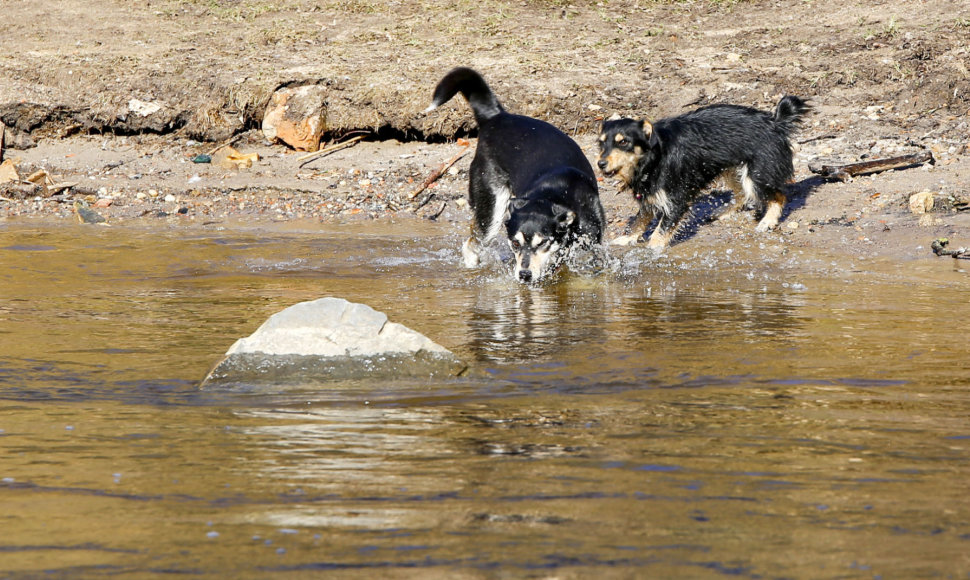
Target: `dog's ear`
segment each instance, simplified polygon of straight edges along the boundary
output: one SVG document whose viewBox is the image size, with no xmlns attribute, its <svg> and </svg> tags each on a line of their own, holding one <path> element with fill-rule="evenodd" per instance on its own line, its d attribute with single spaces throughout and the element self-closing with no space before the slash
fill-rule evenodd
<svg viewBox="0 0 970 580">
<path fill-rule="evenodd" d="M 652 124 L 647 119 L 641 119 L 639 122 L 640 127 L 647 140 L 648 147 L 653 148 L 657 147 L 659 144 L 659 138 L 653 128 Z"/>
<path fill-rule="evenodd" d="M 564 230 L 574 223 L 576 216 L 575 212 L 564 206 L 556 204 L 553 207 L 555 217 L 557 221 L 557 226 L 559 230 Z"/>
</svg>

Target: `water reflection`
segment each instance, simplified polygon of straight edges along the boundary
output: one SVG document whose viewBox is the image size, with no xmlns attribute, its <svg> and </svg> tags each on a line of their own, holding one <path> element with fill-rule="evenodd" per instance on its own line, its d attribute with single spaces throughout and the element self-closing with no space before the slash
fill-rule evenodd
<svg viewBox="0 0 970 580">
<path fill-rule="evenodd" d="M 576 276 L 565 276 L 556 282 L 537 288 L 530 288 L 505 280 L 485 285 L 475 290 L 474 301 L 469 307 L 467 322 L 469 336 L 468 347 L 479 361 L 531 361 L 560 353 L 579 343 L 599 344 L 603 342 L 607 331 L 604 324 L 609 303 L 603 299 L 607 289 L 602 283 Z"/>
</svg>

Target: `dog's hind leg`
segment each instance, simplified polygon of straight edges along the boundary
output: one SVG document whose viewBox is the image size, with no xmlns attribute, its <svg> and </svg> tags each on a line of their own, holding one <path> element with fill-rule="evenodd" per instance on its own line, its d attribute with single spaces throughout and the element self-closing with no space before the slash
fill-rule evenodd
<svg viewBox="0 0 970 580">
<path fill-rule="evenodd" d="M 748 174 L 746 165 L 741 166 L 728 169 L 724 171 L 720 177 L 727 188 L 731 189 L 732 193 L 731 205 L 716 217 L 718 221 L 731 218 L 743 209 L 755 196 L 754 185 Z"/>
<path fill-rule="evenodd" d="M 767 202 L 765 212 L 763 217 L 755 229 L 759 232 L 766 232 L 773 229 L 778 225 L 786 200 L 785 196 L 781 191 L 776 191 Z"/>
</svg>

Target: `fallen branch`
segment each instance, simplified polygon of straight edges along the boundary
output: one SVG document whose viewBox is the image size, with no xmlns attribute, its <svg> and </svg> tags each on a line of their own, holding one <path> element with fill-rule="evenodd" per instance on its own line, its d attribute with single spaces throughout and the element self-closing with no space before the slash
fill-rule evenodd
<svg viewBox="0 0 970 580">
<path fill-rule="evenodd" d="M 469 147 L 465 145 L 465 148 L 443 164 L 428 176 L 418 188 L 410 194 L 408 199 L 412 200 L 429 187 L 436 181 L 454 164 L 469 151 Z"/>
<path fill-rule="evenodd" d="M 844 182 L 851 181 L 852 177 L 896 169 L 900 169 L 920 165 L 927 162 L 933 163 L 934 159 L 931 152 L 927 150 L 914 154 L 843 165 L 810 165 L 809 170 L 825 178 L 838 179 Z"/>
<path fill-rule="evenodd" d="M 0 162 L 3 162 L 4 153 L 5 145 L 5 134 L 6 126 L 4 122 L 0 119 Z"/>
<path fill-rule="evenodd" d="M 938 256 L 950 256 L 956 259 L 970 259 L 970 248 L 960 248 L 956 250 L 951 250 L 945 249 L 949 242 L 948 238 L 938 238 L 932 242 L 931 247 L 934 253 Z"/>
<path fill-rule="evenodd" d="M 301 162 L 299 167 L 302 167 L 311 161 L 321 157 L 340 150 L 351 146 L 355 144 L 366 137 L 366 135 L 358 135 L 346 141 L 332 145 L 323 149 L 298 157 L 297 160 Z"/>
</svg>

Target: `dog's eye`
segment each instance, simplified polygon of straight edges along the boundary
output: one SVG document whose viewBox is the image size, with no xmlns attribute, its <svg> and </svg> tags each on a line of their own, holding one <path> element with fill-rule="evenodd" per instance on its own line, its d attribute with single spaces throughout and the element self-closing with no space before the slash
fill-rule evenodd
<svg viewBox="0 0 970 580">
<path fill-rule="evenodd" d="M 515 240 L 510 240 L 510 245 L 513 250 L 518 251 L 521 247 L 521 245 L 519 241 Z"/>
</svg>

